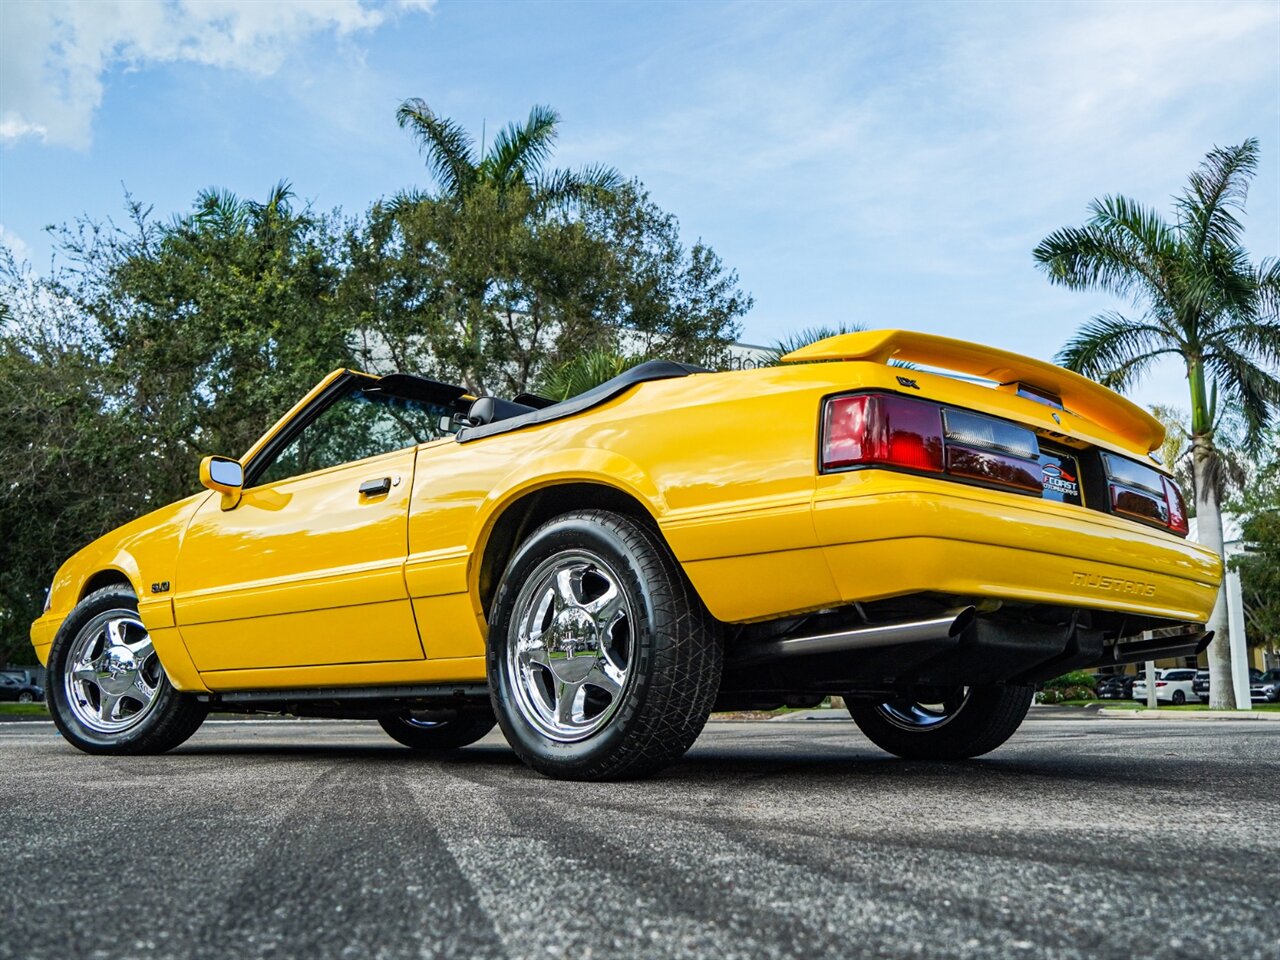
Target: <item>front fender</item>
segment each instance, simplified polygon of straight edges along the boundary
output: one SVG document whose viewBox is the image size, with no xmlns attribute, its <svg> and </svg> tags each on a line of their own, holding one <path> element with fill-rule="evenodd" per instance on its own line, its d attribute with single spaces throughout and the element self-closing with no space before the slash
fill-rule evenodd
<svg viewBox="0 0 1280 960">
<path fill-rule="evenodd" d="M 197 507 L 211 494 L 205 491 L 131 521 L 94 541 L 67 560 L 56 574 L 50 596 L 50 609 L 32 625 L 32 642 L 42 663 L 47 661 L 48 650 L 60 626 L 94 582 L 105 582 L 104 576 L 126 579 L 138 600 L 140 617 L 150 633 L 163 665 L 177 688 L 204 690 L 176 630 L 171 599 L 177 555 L 187 526 Z"/>
</svg>

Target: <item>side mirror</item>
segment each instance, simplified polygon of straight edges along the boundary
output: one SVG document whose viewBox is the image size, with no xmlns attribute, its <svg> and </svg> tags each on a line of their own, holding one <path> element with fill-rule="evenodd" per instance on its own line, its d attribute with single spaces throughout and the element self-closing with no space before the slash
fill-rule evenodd
<svg viewBox="0 0 1280 960">
<path fill-rule="evenodd" d="M 208 456 L 202 460 L 200 468 L 200 479 L 203 486 L 222 494 L 222 510 L 230 510 L 240 501 L 244 479 L 243 467 L 238 460 L 217 456 Z"/>
</svg>

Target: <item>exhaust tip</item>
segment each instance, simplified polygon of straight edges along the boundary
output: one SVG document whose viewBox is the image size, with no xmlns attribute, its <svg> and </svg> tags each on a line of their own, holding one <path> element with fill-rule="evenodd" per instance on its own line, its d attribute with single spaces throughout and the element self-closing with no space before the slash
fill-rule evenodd
<svg viewBox="0 0 1280 960">
<path fill-rule="evenodd" d="M 977 614 L 976 607 L 972 606 L 968 606 L 959 611 L 947 632 L 947 636 L 953 638 L 964 632 L 976 619 Z"/>
</svg>

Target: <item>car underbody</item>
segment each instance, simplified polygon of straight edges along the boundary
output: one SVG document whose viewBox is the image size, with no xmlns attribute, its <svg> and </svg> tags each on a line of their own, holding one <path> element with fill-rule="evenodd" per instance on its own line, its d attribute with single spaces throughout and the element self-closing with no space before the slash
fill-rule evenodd
<svg viewBox="0 0 1280 960">
<path fill-rule="evenodd" d="M 927 593 L 821 611 L 810 615 L 744 625 L 720 624 L 725 646 L 724 666 L 715 711 L 770 710 L 782 707 L 813 707 L 832 694 L 848 699 L 942 701 L 951 690 L 976 685 L 1031 686 L 1072 670 L 1198 655 L 1213 637 L 1202 625 L 1124 613 Z M 489 688 L 485 683 L 456 683 L 238 691 L 200 696 L 213 710 L 235 713 L 278 714 L 336 719 L 356 719 L 411 714 L 427 721 L 489 711 Z"/>
</svg>

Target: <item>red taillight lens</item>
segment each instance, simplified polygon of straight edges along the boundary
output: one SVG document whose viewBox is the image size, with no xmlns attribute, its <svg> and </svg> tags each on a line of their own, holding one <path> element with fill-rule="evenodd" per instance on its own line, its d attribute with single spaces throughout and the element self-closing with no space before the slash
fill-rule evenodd
<svg viewBox="0 0 1280 960">
<path fill-rule="evenodd" d="M 940 407 L 926 402 L 890 395 L 863 394 L 831 399 L 826 406 L 821 464 L 825 470 L 861 465 L 887 465 L 931 472 L 941 472 L 943 468 L 943 439 Z"/>
<path fill-rule="evenodd" d="M 1110 487 L 1113 512 L 1130 516 L 1164 526 L 1168 526 L 1168 507 L 1164 500 L 1143 492 L 1129 489 L 1113 484 Z"/>
<path fill-rule="evenodd" d="M 1189 531 L 1189 524 L 1184 499 L 1178 487 L 1166 477 L 1164 483 L 1166 497 L 1168 509 L 1168 526 L 1173 532 L 1186 536 Z"/>
<path fill-rule="evenodd" d="M 1108 478 L 1112 512 L 1132 517 L 1164 528 L 1184 537 L 1188 532 L 1188 523 L 1185 505 L 1180 492 L 1168 477 L 1145 465 L 1105 451 L 1102 457 Z"/>
</svg>

